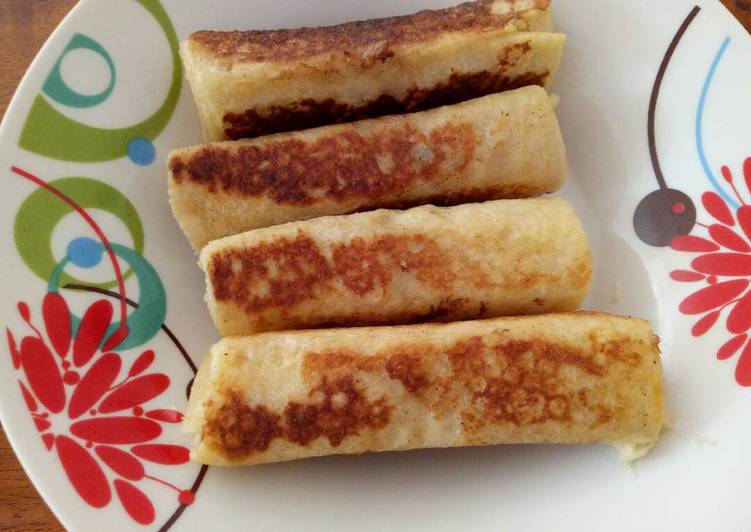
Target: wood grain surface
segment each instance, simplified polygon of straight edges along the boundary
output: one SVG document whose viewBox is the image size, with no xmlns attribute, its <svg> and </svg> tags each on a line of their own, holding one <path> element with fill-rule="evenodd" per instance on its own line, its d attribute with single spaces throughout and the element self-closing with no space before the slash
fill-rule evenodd
<svg viewBox="0 0 751 532">
<path fill-rule="evenodd" d="M 31 61 L 54 29 L 75 4 L 76 0 L 0 0 L 0 117 L 4 116 L 5 111 L 16 87 Z M 21 467 L 13 452 L 3 431 L 0 431 L 0 530 L 9 530 L 22 532 L 33 531 L 55 531 L 64 530 L 38 494 Z"/>
<path fill-rule="evenodd" d="M 76 2 L 75 0 L 0 0 L 0 119 L 3 115 L 18 83 L 29 64 L 46 39 Z M 12 451 L 4 433 L 0 429 L 0 530 L 10 530 L 22 532 L 35 531 L 64 530 L 42 500 L 26 476 Z M 721 0 L 747 29 L 751 32 L 751 0 Z"/>
</svg>

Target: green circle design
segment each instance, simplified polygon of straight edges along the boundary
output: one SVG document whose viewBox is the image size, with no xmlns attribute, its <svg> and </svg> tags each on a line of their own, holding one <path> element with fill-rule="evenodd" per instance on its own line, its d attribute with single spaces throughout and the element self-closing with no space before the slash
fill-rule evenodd
<svg viewBox="0 0 751 532">
<path fill-rule="evenodd" d="M 58 59 L 43 86 L 42 90 L 47 96 L 64 105 L 80 108 L 92 107 L 106 100 L 111 94 L 115 85 L 116 74 L 114 62 L 108 52 L 96 41 L 85 35 L 75 34 Z M 97 54 L 107 63 L 110 74 L 110 80 L 107 87 L 100 94 L 87 95 L 81 94 L 70 88 L 62 78 L 61 67 L 63 61 L 68 53 L 80 49 L 87 49 Z"/>
<path fill-rule="evenodd" d="M 52 252 L 51 243 L 54 229 L 64 216 L 75 211 L 71 206 L 46 190 L 38 189 L 31 193 L 21 205 L 16 216 L 14 226 L 14 239 L 20 255 L 28 267 L 38 276 L 46 282 L 50 279 L 57 264 Z M 141 221 L 135 208 L 126 196 L 108 184 L 88 178 L 80 177 L 68 177 L 52 181 L 50 184 L 71 198 L 82 208 L 87 209 L 91 208 L 100 209 L 112 214 L 125 224 L 133 241 L 133 250 L 142 255 L 144 244 L 144 231 Z M 72 284 L 87 284 L 103 288 L 109 288 L 116 285 L 116 280 L 100 283 L 93 283 L 62 273 L 60 277 L 61 285 Z M 124 279 L 133 273 L 130 269 L 123 274 Z"/>
<path fill-rule="evenodd" d="M 143 345 L 156 335 L 160 330 L 166 316 L 166 293 L 158 273 L 148 261 L 139 253 L 119 244 L 111 243 L 113 252 L 128 263 L 138 279 L 139 297 L 138 305 L 125 320 L 130 331 L 125 340 L 116 346 L 118 350 L 126 350 Z M 60 288 L 64 269 L 70 259 L 66 256 L 56 267 L 48 283 L 48 292 L 58 292 Z M 116 321 L 110 325 L 102 340 L 102 344 L 106 343 L 107 339 L 121 327 L 121 321 Z M 81 319 L 72 313 L 72 335 L 76 335 Z"/>
<path fill-rule="evenodd" d="M 158 110 L 144 121 L 129 127 L 112 129 L 89 126 L 72 119 L 59 112 L 40 94 L 36 97 L 27 117 L 19 141 L 19 146 L 27 150 L 43 156 L 60 160 L 79 162 L 99 162 L 121 158 L 127 155 L 129 142 L 135 138 L 155 139 L 168 123 L 177 104 L 181 89 L 183 76 L 179 53 L 179 47 L 176 32 L 166 12 L 158 0 L 135 0 L 141 5 L 155 18 L 164 32 L 169 44 L 172 56 L 172 79 L 166 98 Z"/>
</svg>

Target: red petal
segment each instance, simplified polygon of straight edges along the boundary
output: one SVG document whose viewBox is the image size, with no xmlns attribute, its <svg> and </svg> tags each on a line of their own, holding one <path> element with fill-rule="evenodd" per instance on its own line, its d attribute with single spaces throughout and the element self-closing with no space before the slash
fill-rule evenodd
<svg viewBox="0 0 751 532">
<path fill-rule="evenodd" d="M 68 414 L 71 419 L 75 419 L 88 410 L 107 392 L 119 373 L 121 368 L 121 358 L 116 354 L 112 353 L 108 353 L 99 358 L 89 369 L 76 387 L 70 402 L 68 410 Z"/>
<path fill-rule="evenodd" d="M 699 252 L 710 252 L 719 250 L 719 246 L 713 242 L 704 238 L 692 235 L 682 235 L 674 238 L 671 242 L 671 248 L 678 251 Z"/>
<path fill-rule="evenodd" d="M 178 445 L 158 444 L 135 445 L 131 450 L 135 455 L 145 460 L 161 464 L 170 465 L 175 465 L 185 463 L 189 461 L 189 452 L 187 448 Z"/>
<path fill-rule="evenodd" d="M 71 319 L 69 309 L 65 300 L 59 293 L 53 292 L 48 292 L 44 299 L 42 310 L 43 317 L 47 334 L 53 347 L 59 356 L 64 358 L 67 354 L 70 346 L 71 338 Z"/>
<path fill-rule="evenodd" d="M 73 423 L 70 428 L 72 434 L 87 441 L 109 444 L 130 444 L 148 442 L 161 434 L 162 430 L 159 424 L 150 420 L 138 417 L 114 417 L 107 417 L 87 419 Z"/>
<path fill-rule="evenodd" d="M 694 259 L 691 264 L 695 270 L 712 275 L 727 276 L 751 276 L 751 254 L 733 253 L 713 253 L 700 256 Z"/>
<path fill-rule="evenodd" d="M 155 373 L 139 377 L 117 388 L 104 399 L 98 410 L 103 413 L 109 413 L 131 408 L 146 402 L 161 394 L 165 390 L 169 387 L 170 381 L 166 375 Z"/>
<path fill-rule="evenodd" d="M 54 413 L 60 412 L 64 408 L 66 397 L 62 378 L 58 367 L 52 354 L 45 344 L 39 338 L 27 336 L 23 339 L 21 345 L 21 360 L 23 369 L 26 374 L 29 386 L 38 400 L 50 411 Z"/>
<path fill-rule="evenodd" d="M 92 506 L 98 508 L 106 506 L 111 501 L 111 492 L 104 472 L 87 450 L 70 438 L 61 435 L 56 437 L 57 450 L 61 463 L 71 483 L 82 499 Z"/>
<path fill-rule="evenodd" d="M 17 304 L 17 306 L 19 313 L 24 321 L 29 322 L 30 322 L 31 317 L 30 316 L 30 311 L 27 303 L 26 303 L 22 301 Z"/>
<path fill-rule="evenodd" d="M 692 335 L 696 337 L 701 336 L 707 332 L 715 323 L 720 315 L 720 311 L 715 311 L 706 315 L 696 322 L 692 329 Z"/>
<path fill-rule="evenodd" d="M 738 361 L 735 374 L 736 380 L 740 385 L 746 387 L 751 386 L 751 341 L 749 341 L 743 350 Z"/>
<path fill-rule="evenodd" d="M 747 238 L 751 239 L 751 206 L 747 205 L 742 205 L 737 212 L 739 224 L 743 230 Z"/>
<path fill-rule="evenodd" d="M 748 190 L 751 191 L 751 157 L 749 157 L 744 160 L 743 167 L 743 171 L 746 184 Z"/>
<path fill-rule="evenodd" d="M 735 224 L 733 217 L 729 208 L 722 198 L 717 194 L 713 192 L 705 192 L 702 196 L 702 203 L 709 214 L 717 220 L 727 225 L 732 226 Z"/>
<path fill-rule="evenodd" d="M 734 307 L 728 317 L 726 324 L 727 328 L 731 333 L 738 334 L 746 332 L 751 326 L 751 292 L 748 292 Z"/>
<path fill-rule="evenodd" d="M 718 224 L 713 224 L 709 229 L 710 236 L 719 244 L 734 251 L 745 252 L 751 251 L 751 246 L 741 237 L 734 231 L 726 226 Z"/>
<path fill-rule="evenodd" d="M 11 353 L 11 357 L 14 369 L 20 369 L 20 355 L 18 352 L 16 343 L 14 338 L 10 330 L 6 327 L 6 335 L 9 347 Z"/>
<path fill-rule="evenodd" d="M 721 346 L 717 353 L 717 358 L 720 360 L 724 360 L 729 358 L 734 355 L 743 344 L 746 340 L 748 336 L 747 334 L 742 334 L 734 337 L 730 340 Z"/>
<path fill-rule="evenodd" d="M 681 282 L 693 282 L 701 280 L 705 278 L 705 275 L 695 272 L 687 270 L 675 270 L 670 273 L 670 276 L 673 280 Z"/>
<path fill-rule="evenodd" d="M 27 407 L 30 412 L 36 412 L 38 408 L 37 402 L 33 396 L 25 385 L 21 380 L 18 380 L 22 393 L 25 402 Z"/>
<path fill-rule="evenodd" d="M 120 479 L 115 479 L 114 484 L 116 492 L 124 508 L 131 518 L 140 524 L 145 525 L 152 523 L 155 518 L 155 513 L 153 505 L 145 494 L 140 490 L 131 484 Z"/>
<path fill-rule="evenodd" d="M 684 314 L 699 314 L 723 305 L 742 293 L 749 286 L 749 281 L 744 279 L 723 282 L 708 286 L 692 294 L 683 300 L 679 307 L 680 312 Z"/>
<path fill-rule="evenodd" d="M 41 436 L 44 444 L 47 450 L 51 450 L 53 446 L 55 439 L 54 435 L 50 433 L 46 433 Z"/>
<path fill-rule="evenodd" d="M 129 333 L 129 329 L 127 325 L 123 326 L 121 325 L 105 342 L 102 348 L 105 351 L 114 349 L 125 340 Z"/>
<path fill-rule="evenodd" d="M 34 423 L 36 427 L 39 432 L 42 432 L 47 429 L 51 426 L 51 424 L 48 420 L 39 418 L 33 418 Z"/>
<path fill-rule="evenodd" d="M 154 409 L 156 410 L 151 410 L 145 413 L 146 417 L 164 422 L 171 423 L 178 423 L 182 422 L 183 418 L 183 414 L 179 411 L 167 409 Z"/>
<path fill-rule="evenodd" d="M 80 367 L 88 362 L 98 348 L 109 326 L 113 312 L 111 303 L 106 300 L 100 300 L 91 305 L 84 314 L 76 335 L 73 346 L 73 360 L 76 366 Z"/>
<path fill-rule="evenodd" d="M 733 177 L 731 172 L 728 166 L 724 165 L 723 165 L 720 170 L 723 177 L 725 181 L 729 183 L 733 183 Z"/>
<path fill-rule="evenodd" d="M 131 368 L 128 374 L 128 377 L 132 377 L 137 375 L 141 373 L 147 369 L 153 362 L 155 358 L 155 354 L 153 350 L 146 350 L 136 359 Z"/>
<path fill-rule="evenodd" d="M 99 458 L 117 474 L 127 479 L 136 481 L 144 478 L 145 471 L 143 466 L 139 460 L 129 453 L 114 447 L 106 446 L 96 446 L 95 451 Z"/>
</svg>

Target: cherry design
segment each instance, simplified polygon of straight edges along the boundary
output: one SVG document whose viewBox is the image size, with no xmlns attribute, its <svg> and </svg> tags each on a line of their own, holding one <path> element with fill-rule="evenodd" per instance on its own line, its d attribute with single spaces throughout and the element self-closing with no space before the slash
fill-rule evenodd
<svg viewBox="0 0 751 532">
<path fill-rule="evenodd" d="M 637 206 L 633 219 L 634 230 L 639 238 L 646 244 L 657 247 L 664 247 L 669 245 L 675 237 L 688 234 L 693 228 L 696 217 L 696 209 L 690 198 L 684 193 L 678 190 L 669 188 L 661 188 L 647 195 Z"/>
</svg>

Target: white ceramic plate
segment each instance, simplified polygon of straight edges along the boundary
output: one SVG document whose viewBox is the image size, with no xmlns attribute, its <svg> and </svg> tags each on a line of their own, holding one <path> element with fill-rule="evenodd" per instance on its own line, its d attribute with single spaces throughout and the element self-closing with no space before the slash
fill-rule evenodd
<svg viewBox="0 0 751 532">
<path fill-rule="evenodd" d="M 749 530 L 751 511 L 748 501 L 751 388 L 751 348 L 747 335 L 751 322 L 751 162 L 751 105 L 751 38 L 718 2 L 582 0 L 556 0 L 557 25 L 569 38 L 556 88 L 561 97 L 559 115 L 569 152 L 570 177 L 563 193 L 575 203 L 588 231 L 595 258 L 595 281 L 586 307 L 650 318 L 661 337 L 669 407 L 675 422 L 652 452 L 630 472 L 607 446 L 515 446 L 338 457 L 234 470 L 202 468 L 187 461 L 188 437 L 180 433 L 178 421 L 197 361 L 217 337 L 203 304 L 203 281 L 196 259 L 171 216 L 165 192 L 165 156 L 171 148 L 200 142 L 198 120 L 176 56 L 176 41 L 197 29 L 271 28 L 316 25 L 402 13 L 449 4 L 444 0 L 366 2 L 267 0 L 83 0 L 47 42 L 19 88 L 0 131 L 0 251 L 2 259 L 0 318 L 7 331 L 7 346 L 0 362 L 2 424 L 31 479 L 68 529 L 281 530 Z M 119 337 L 123 315 L 130 333 Z"/>
</svg>

